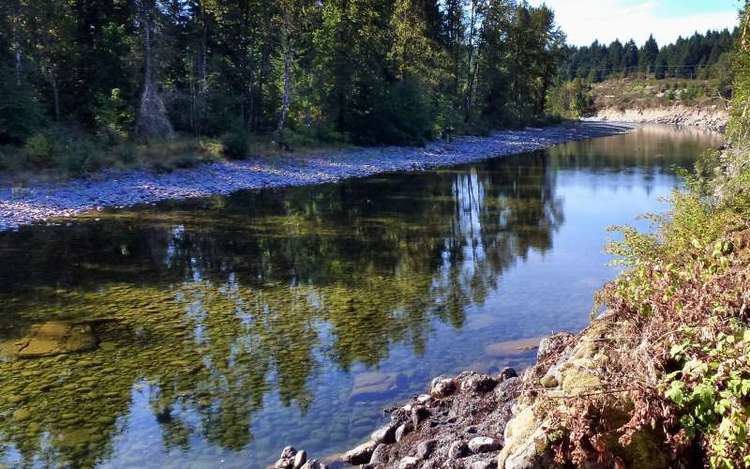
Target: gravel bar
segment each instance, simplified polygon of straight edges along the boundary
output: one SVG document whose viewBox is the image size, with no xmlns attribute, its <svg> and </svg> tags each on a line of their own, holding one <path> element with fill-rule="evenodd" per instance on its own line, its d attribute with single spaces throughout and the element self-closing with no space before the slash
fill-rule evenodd
<svg viewBox="0 0 750 469">
<path fill-rule="evenodd" d="M 564 142 L 621 134 L 633 129 L 631 125 L 616 123 L 582 122 L 551 127 L 501 131 L 486 137 L 461 136 L 450 143 L 439 141 L 420 147 L 375 147 L 338 151 L 323 155 L 295 155 L 288 157 L 271 159 L 253 158 L 243 161 L 213 163 L 161 174 L 143 170 L 131 171 L 106 171 L 95 176 L 56 183 L 45 183 L 26 188 L 14 188 L 9 183 L 0 184 L 0 231 L 15 229 L 23 225 L 76 216 L 82 213 L 111 208 L 119 208 L 174 199 L 184 199 L 228 194 L 240 190 L 295 186 L 325 183 L 395 171 L 416 171 L 473 162 L 491 158 L 543 149 Z"/>
</svg>

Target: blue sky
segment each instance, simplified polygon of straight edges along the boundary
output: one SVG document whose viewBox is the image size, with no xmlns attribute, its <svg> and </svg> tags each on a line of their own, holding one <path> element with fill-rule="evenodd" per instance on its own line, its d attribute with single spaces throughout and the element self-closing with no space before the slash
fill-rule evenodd
<svg viewBox="0 0 750 469">
<path fill-rule="evenodd" d="M 558 23 L 567 34 L 570 43 L 578 45 L 590 44 L 595 39 L 608 43 L 617 38 L 623 42 L 633 37 L 640 45 L 652 32 L 660 44 L 671 42 L 681 35 L 688 36 L 697 30 L 703 32 L 709 29 L 733 28 L 737 22 L 737 13 L 741 4 L 741 0 L 531 0 L 532 5 L 545 3 L 555 11 Z"/>
</svg>

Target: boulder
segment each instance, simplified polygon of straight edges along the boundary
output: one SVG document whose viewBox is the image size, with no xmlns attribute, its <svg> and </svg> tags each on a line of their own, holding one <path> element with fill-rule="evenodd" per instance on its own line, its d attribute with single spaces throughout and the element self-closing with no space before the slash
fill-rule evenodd
<svg viewBox="0 0 750 469">
<path fill-rule="evenodd" d="M 396 442 L 400 442 L 403 437 L 407 434 L 412 431 L 413 427 L 413 426 L 411 422 L 407 422 L 402 424 L 396 429 L 395 436 L 395 438 Z"/>
<path fill-rule="evenodd" d="M 411 420 L 412 424 L 415 429 L 419 427 L 419 424 L 430 416 L 430 411 L 426 407 L 422 406 L 413 406 L 411 413 Z"/>
<path fill-rule="evenodd" d="M 537 351 L 537 361 L 540 362 L 552 354 L 553 352 L 561 350 L 571 342 L 575 336 L 568 332 L 560 332 L 544 338 L 540 341 L 538 350 Z"/>
<path fill-rule="evenodd" d="M 299 469 L 306 463 L 307 459 L 307 455 L 305 451 L 301 450 L 296 453 L 294 457 L 293 464 L 294 469 Z"/>
<path fill-rule="evenodd" d="M 390 444 L 395 442 L 395 436 L 397 425 L 393 424 L 388 424 L 377 430 L 371 434 L 371 440 L 377 443 L 381 443 Z"/>
<path fill-rule="evenodd" d="M 388 463 L 390 458 L 388 449 L 388 445 L 381 444 L 376 447 L 371 456 L 370 463 L 372 465 L 384 464 Z"/>
<path fill-rule="evenodd" d="M 499 376 L 500 381 L 504 381 L 511 378 L 518 377 L 518 375 L 515 369 L 510 367 L 505 367 L 500 371 Z"/>
<path fill-rule="evenodd" d="M 481 374 L 471 374 L 471 375 L 464 377 L 461 382 L 461 389 L 463 392 L 484 393 L 488 392 L 494 389 L 498 382 L 496 379 L 490 376 Z"/>
<path fill-rule="evenodd" d="M 480 436 L 474 438 L 469 441 L 468 446 L 472 453 L 476 454 L 488 452 L 493 451 L 500 449 L 500 445 L 498 441 L 494 439 L 489 437 Z"/>
<path fill-rule="evenodd" d="M 372 455 L 378 444 L 377 442 L 372 441 L 368 441 L 345 453 L 344 457 L 344 461 L 352 465 L 365 464 L 369 463 Z"/>
<path fill-rule="evenodd" d="M 442 377 L 438 377 L 433 380 L 431 386 L 431 390 L 430 392 L 432 396 L 440 398 L 449 396 L 454 393 L 457 389 L 457 385 L 456 380 Z"/>
<path fill-rule="evenodd" d="M 469 467 L 469 469 L 493 469 L 497 468 L 497 462 L 494 460 L 490 460 L 488 461 L 476 461 L 472 463 Z"/>
</svg>

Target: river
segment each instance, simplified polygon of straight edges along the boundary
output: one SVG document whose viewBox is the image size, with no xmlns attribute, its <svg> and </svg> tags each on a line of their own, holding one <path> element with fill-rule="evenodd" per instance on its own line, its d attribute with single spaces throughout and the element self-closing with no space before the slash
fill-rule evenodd
<svg viewBox="0 0 750 469">
<path fill-rule="evenodd" d="M 553 331 L 579 330 L 587 325 L 594 292 L 617 273 L 604 249 L 610 225 L 631 224 L 649 227 L 639 214 L 667 211 L 665 200 L 680 183 L 676 170 L 690 167 L 704 149 L 720 144 L 720 137 L 691 130 L 645 127 L 628 134 L 560 145 L 545 151 L 498 158 L 481 163 L 414 173 L 397 173 L 327 185 L 239 192 L 233 195 L 102 212 L 54 225 L 34 225 L 0 235 L 0 466 L 155 467 L 265 467 L 288 443 L 319 456 L 343 450 L 364 438 L 384 420 L 382 409 L 423 391 L 433 376 L 469 369 L 493 373 L 506 366 L 522 368 L 532 361 L 536 351 L 515 346 Z M 51 342 L 58 348 L 82 346 L 80 351 L 39 358 L 15 358 L 15 349 L 43 347 Z M 66 326 L 63 339 L 43 332 Z"/>
</svg>

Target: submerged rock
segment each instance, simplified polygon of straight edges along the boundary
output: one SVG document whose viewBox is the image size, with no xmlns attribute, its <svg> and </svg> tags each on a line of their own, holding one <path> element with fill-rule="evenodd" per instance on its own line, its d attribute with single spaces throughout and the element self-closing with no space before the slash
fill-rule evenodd
<svg viewBox="0 0 750 469">
<path fill-rule="evenodd" d="M 367 400 L 388 397 L 396 392 L 403 380 L 402 376 L 396 373 L 365 372 L 367 373 L 361 373 L 355 376 L 352 390 L 350 396 L 351 400 Z"/>
<path fill-rule="evenodd" d="M 50 321 L 32 326 L 27 336 L 19 340 L 14 341 L 12 346 L 5 345 L 2 349 L 9 350 L 12 356 L 25 359 L 46 357 L 70 353 L 89 351 L 95 349 L 98 341 L 90 324 L 78 324 L 62 321 Z"/>
<path fill-rule="evenodd" d="M 530 338 L 493 343 L 485 347 L 485 353 L 490 356 L 500 358 L 528 353 L 537 349 L 543 337 L 533 337 Z"/>
</svg>

